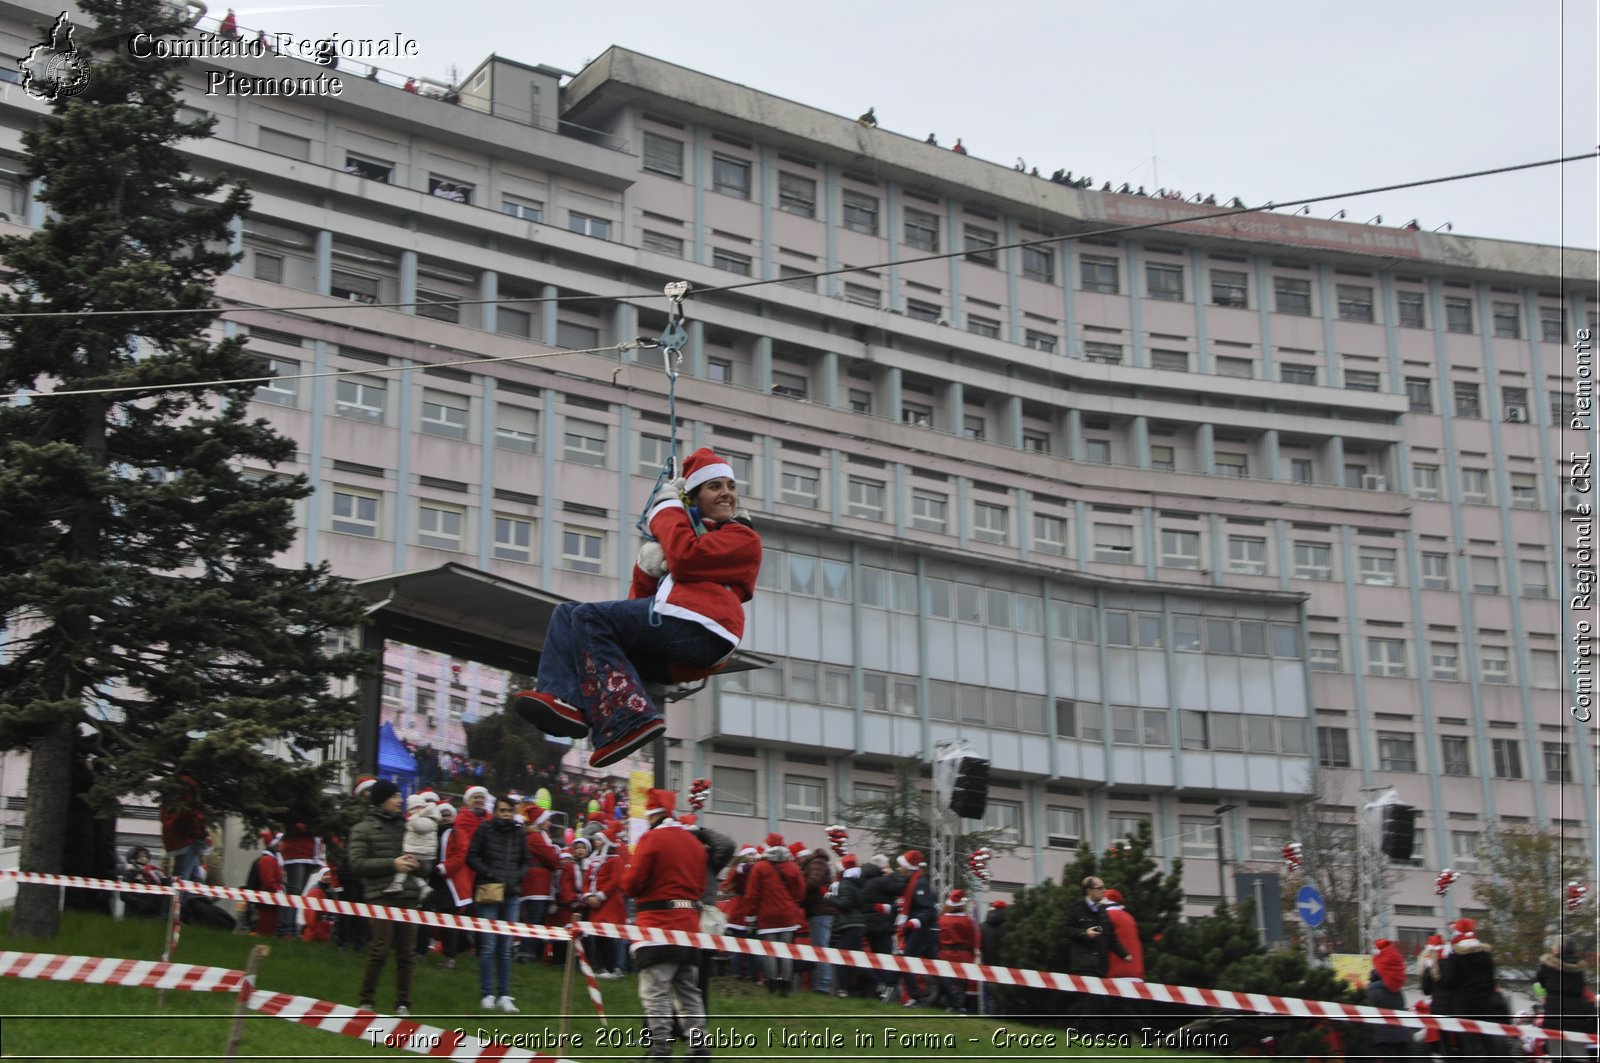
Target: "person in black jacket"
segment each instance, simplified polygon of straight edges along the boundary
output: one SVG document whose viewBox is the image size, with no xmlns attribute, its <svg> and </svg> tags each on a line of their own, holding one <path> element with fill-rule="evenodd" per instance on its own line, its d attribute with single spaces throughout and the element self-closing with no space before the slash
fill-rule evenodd
<svg viewBox="0 0 1600 1063">
<path fill-rule="evenodd" d="M 474 905 L 477 918 L 515 920 L 520 906 L 519 890 L 531 859 L 526 845 L 524 827 L 516 821 L 514 804 L 505 796 L 495 801 L 493 817 L 474 832 L 468 849 L 466 864 L 475 873 L 474 894 L 486 887 L 502 886 L 499 900 L 477 900 Z M 511 935 L 480 933 L 478 947 L 481 1002 L 482 1008 L 513 1013 L 519 1012 L 509 990 L 515 939 Z"/>
<path fill-rule="evenodd" d="M 1462 918 L 1451 924 L 1455 933 L 1448 948 L 1439 959 L 1436 986 L 1447 994 L 1449 1011 L 1442 1011 L 1435 1000 L 1434 1013 L 1505 1023 L 1510 1017 L 1496 988 L 1496 972 L 1492 949 L 1476 937 L 1474 919 Z M 1510 1055 L 1507 1039 L 1499 1035 L 1461 1033 L 1456 1035 L 1460 1056 L 1467 1059 L 1488 1059 Z"/>
<path fill-rule="evenodd" d="M 832 901 L 838 912 L 835 918 L 832 945 L 838 949 L 854 951 L 862 948 L 865 936 L 865 917 L 862 884 L 863 871 L 853 853 L 842 856 L 842 868 L 839 879 L 831 886 Z M 836 996 L 851 997 L 862 981 L 854 966 L 836 967 Z"/>
<path fill-rule="evenodd" d="M 1008 902 L 1002 899 L 991 902 L 989 911 L 981 927 L 980 962 L 987 965 L 1006 965 L 1004 947 Z M 992 991 L 992 983 L 982 982 L 981 987 L 983 1014 L 994 1015 L 994 997 Z"/>
<path fill-rule="evenodd" d="M 880 855 L 862 867 L 861 886 L 864 919 L 864 934 L 869 950 L 881 954 L 892 954 L 894 950 L 894 926 L 898 901 L 905 887 L 905 876 L 887 869 L 888 859 Z M 885 999 L 898 982 L 896 974 L 874 970 L 870 976 L 871 982 Z"/>
<path fill-rule="evenodd" d="M 1541 958 L 1535 981 L 1545 992 L 1545 1029 L 1550 1032 L 1571 1031 L 1596 1032 L 1596 1005 L 1589 1000 L 1585 968 L 1570 938 L 1559 936 L 1553 940 L 1550 948 Z M 1550 1059 L 1586 1057 L 1585 1050 L 1580 1043 L 1551 1036 L 1547 1042 L 1547 1053 Z"/>
<path fill-rule="evenodd" d="M 1083 898 L 1068 906 L 1061 920 L 1061 932 L 1067 938 L 1068 952 L 1067 973 L 1083 976 L 1106 977 L 1109 967 L 1109 954 L 1114 952 L 1123 959 L 1131 958 L 1118 940 L 1114 929 L 1104 909 L 1105 885 L 1100 876 L 1088 876 L 1082 882 Z M 1090 993 L 1079 993 L 1068 1005 L 1068 1013 L 1077 1016 L 1082 1020 L 1103 1010 L 1104 998 Z M 1090 1021 L 1076 1021 L 1073 1025 L 1086 1031 L 1093 1031 L 1098 1025 Z"/>
</svg>

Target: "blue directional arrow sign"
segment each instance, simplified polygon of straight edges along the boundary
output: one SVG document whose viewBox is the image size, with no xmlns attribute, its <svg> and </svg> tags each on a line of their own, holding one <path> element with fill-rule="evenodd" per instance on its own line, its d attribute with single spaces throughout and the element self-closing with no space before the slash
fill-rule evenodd
<svg viewBox="0 0 1600 1063">
<path fill-rule="evenodd" d="M 1305 885 L 1298 891 L 1296 909 L 1303 922 L 1310 927 L 1320 927 L 1325 920 L 1326 909 L 1322 896 L 1313 885 Z"/>
</svg>

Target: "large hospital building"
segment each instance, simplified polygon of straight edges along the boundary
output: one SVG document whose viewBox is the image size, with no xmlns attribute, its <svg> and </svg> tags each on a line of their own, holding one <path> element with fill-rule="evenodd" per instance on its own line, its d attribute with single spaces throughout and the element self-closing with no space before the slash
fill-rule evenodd
<svg viewBox="0 0 1600 1063">
<path fill-rule="evenodd" d="M 242 259 L 217 289 L 225 307 L 278 308 L 225 316 L 282 378 L 258 389 L 256 410 L 300 443 L 295 466 L 315 483 L 292 561 L 323 561 L 353 579 L 456 562 L 578 600 L 625 595 L 641 509 L 669 444 L 667 389 L 659 351 L 608 349 L 666 325 L 665 282 L 688 281 L 687 341 L 675 397 L 680 451 L 709 445 L 732 461 L 767 550 L 745 645 L 775 664 L 724 678 L 668 711 L 672 781 L 713 780 L 712 822 L 744 842 L 773 830 L 820 845 L 841 803 L 887 790 L 895 763 L 959 738 L 993 763 L 987 821 L 1019 846 L 993 865 L 999 890 L 1059 876 L 1081 840 L 1101 848 L 1149 820 L 1162 858 L 1183 858 L 1192 912 L 1215 903 L 1219 825 L 1230 863 L 1276 865 L 1296 804 L 1312 793 L 1345 822 L 1365 788 L 1390 786 L 1419 810 L 1416 854 L 1395 888 L 1397 929 L 1422 934 L 1473 904 L 1467 888 L 1442 901 L 1431 888 L 1440 867 L 1471 871 L 1484 833 L 1516 822 L 1563 831 L 1582 852 L 1596 851 L 1595 751 L 1568 714 L 1580 506 L 1597 496 L 1567 462 L 1590 377 L 1571 344 L 1597 317 L 1594 253 L 1073 188 L 617 47 L 574 74 L 493 55 L 444 98 L 343 60 L 340 95 L 206 95 L 210 71 L 273 79 L 313 77 L 319 69 L 292 55 L 191 61 L 186 102 L 217 119 L 215 139 L 192 145 L 194 166 L 247 178 L 255 199 L 236 236 Z M 390 709 L 410 734 L 448 746 L 460 723 L 503 708 L 505 676 L 414 653 L 388 677 Z M 10 233 L 39 222 L 40 208 L 16 174 L 20 135 L 45 106 L 1 83 L 0 202 Z M 16 57 L 59 10 L 34 0 L 0 3 L 0 47 Z"/>
</svg>

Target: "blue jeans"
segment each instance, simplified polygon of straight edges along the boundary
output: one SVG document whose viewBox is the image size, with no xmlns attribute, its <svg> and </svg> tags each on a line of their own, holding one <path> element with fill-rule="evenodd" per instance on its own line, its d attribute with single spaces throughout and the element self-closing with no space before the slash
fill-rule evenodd
<svg viewBox="0 0 1600 1063">
<path fill-rule="evenodd" d="M 205 851 L 205 841 L 199 841 L 170 852 L 173 865 L 173 878 L 194 882 Z"/>
<path fill-rule="evenodd" d="M 481 996 L 509 996 L 513 953 L 517 939 L 509 935 L 480 932 L 478 944 L 480 991 Z M 508 892 L 504 901 L 498 904 L 476 904 L 474 914 L 479 918 L 518 921 L 519 899 L 515 894 Z"/>
<path fill-rule="evenodd" d="M 830 946 L 835 915 L 814 915 L 809 918 L 810 944 L 814 947 L 821 948 Z M 812 973 L 812 989 L 818 991 L 833 992 L 834 973 L 832 965 L 819 962 L 814 965 Z"/>
<path fill-rule="evenodd" d="M 668 662 L 707 668 L 723 659 L 732 648 L 727 641 L 694 622 L 655 613 L 651 598 L 590 603 L 560 603 L 553 612 L 540 660 L 537 687 L 582 710 L 591 729 L 590 740 L 597 750 L 663 714 L 643 689 L 646 681 L 669 681 Z"/>
<path fill-rule="evenodd" d="M 546 911 L 550 902 L 548 898 L 525 898 L 520 901 L 521 906 L 520 921 L 530 925 L 542 925 Z M 520 946 L 520 953 L 526 957 L 537 957 L 542 955 L 546 944 L 544 940 L 537 938 L 522 938 Z"/>
</svg>

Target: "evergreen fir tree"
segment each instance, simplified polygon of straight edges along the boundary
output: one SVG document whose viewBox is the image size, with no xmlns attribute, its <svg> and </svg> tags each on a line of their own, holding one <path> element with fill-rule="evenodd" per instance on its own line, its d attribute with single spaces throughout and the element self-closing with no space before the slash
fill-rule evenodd
<svg viewBox="0 0 1600 1063">
<path fill-rule="evenodd" d="M 892 858 L 912 849 L 918 850 L 932 858 L 933 829 L 930 793 L 921 787 L 922 761 L 906 758 L 895 765 L 895 784 L 884 796 L 843 803 L 839 810 L 839 822 L 849 827 L 862 829 L 871 834 L 880 852 Z M 936 883 L 941 890 L 957 887 L 968 889 L 976 888 L 965 868 L 966 857 L 980 848 L 987 847 L 997 854 L 1008 853 L 1017 848 L 997 830 L 982 829 L 960 833 L 955 839 L 956 863 L 963 881 L 955 883 Z"/>
<path fill-rule="evenodd" d="M 230 225 L 249 205 L 244 188 L 192 174 L 180 143 L 209 135 L 211 121 L 181 122 L 175 61 L 134 57 L 118 46 L 135 30 L 181 37 L 173 6 L 156 0 L 81 0 L 80 9 L 99 24 L 78 34 L 78 46 L 101 42 L 84 92 L 61 99 L 24 139 L 27 171 L 50 215 L 33 235 L 0 239 L 7 294 L 0 296 L 0 417 L 0 606 L 12 638 L 0 674 L 0 747 L 31 753 L 21 867 L 55 873 L 62 867 L 75 741 L 83 730 L 96 732 L 99 753 L 93 798 L 170 792 L 181 773 L 198 780 L 200 801 L 211 813 L 237 812 L 254 827 L 319 805 L 333 767 L 313 759 L 354 724 L 354 702 L 333 692 L 332 682 L 358 667 L 355 654 L 324 652 L 329 636 L 359 621 L 360 610 L 352 594 L 320 568 L 284 569 L 271 561 L 293 543 L 292 503 L 311 491 L 303 477 L 249 478 L 238 464 L 269 467 L 294 457 L 294 442 L 246 414 L 252 385 L 196 383 L 261 376 L 261 363 L 237 340 L 211 342 L 214 280 L 231 265 Z M 58 924 L 55 889 L 24 885 L 11 927 L 19 933 L 50 937 Z"/>
</svg>

